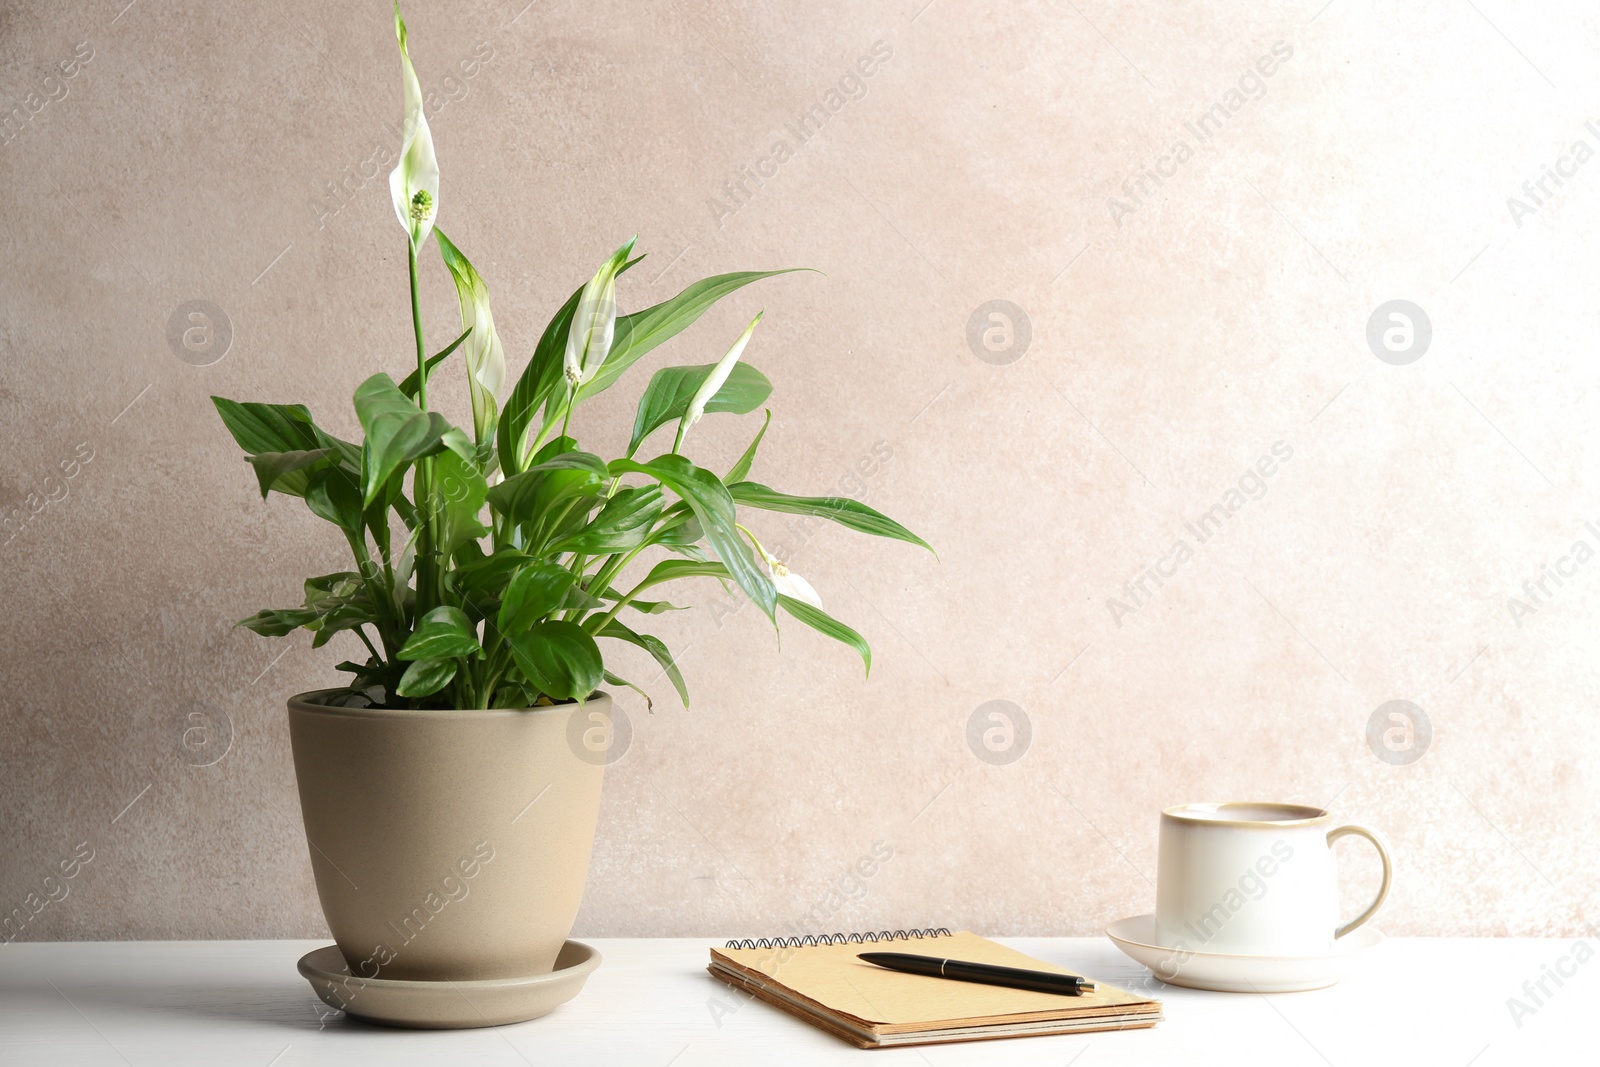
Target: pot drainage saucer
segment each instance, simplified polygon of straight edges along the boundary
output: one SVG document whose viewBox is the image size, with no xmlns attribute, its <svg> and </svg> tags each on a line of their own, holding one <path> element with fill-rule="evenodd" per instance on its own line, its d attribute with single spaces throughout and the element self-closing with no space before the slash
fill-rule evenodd
<svg viewBox="0 0 1600 1067">
<path fill-rule="evenodd" d="M 538 1018 L 576 996 L 602 958 L 590 945 L 568 939 L 561 950 L 550 973 L 530 977 L 466 981 L 420 981 L 354 977 L 336 944 L 313 950 L 298 961 L 298 969 L 322 1001 L 335 1008 L 368 1021 L 399 1027 L 430 1029 L 472 1028 L 508 1024 Z"/>
</svg>

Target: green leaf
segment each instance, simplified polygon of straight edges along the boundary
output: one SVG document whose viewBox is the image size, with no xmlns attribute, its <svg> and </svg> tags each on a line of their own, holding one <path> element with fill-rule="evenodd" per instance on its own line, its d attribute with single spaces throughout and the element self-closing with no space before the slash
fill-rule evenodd
<svg viewBox="0 0 1600 1067">
<path fill-rule="evenodd" d="M 301 607 L 292 609 L 265 609 L 248 618 L 239 621 L 236 626 L 244 627 L 263 636 L 274 637 L 284 636 L 301 627 L 313 623 L 322 615 L 318 609 Z"/>
<path fill-rule="evenodd" d="M 610 475 L 609 467 L 601 458 L 591 453 L 580 451 L 568 451 L 557 454 L 530 467 L 524 473 L 530 474 L 544 471 L 573 470 L 587 472 L 602 482 Z"/>
<path fill-rule="evenodd" d="M 319 615 L 316 621 L 307 624 L 306 628 L 314 633 L 312 648 L 322 648 L 337 633 L 354 629 L 360 626 L 377 621 L 377 616 L 373 610 L 370 599 L 363 594 L 337 603 L 326 602 L 318 605 Z"/>
<path fill-rule="evenodd" d="M 500 632 L 509 637 L 526 630 L 560 606 L 576 580 L 573 573 L 553 562 L 541 561 L 517 571 L 511 580 L 502 599 L 496 623 Z"/>
<path fill-rule="evenodd" d="M 328 600 L 341 600 L 351 597 L 363 589 L 361 577 L 356 571 L 345 571 L 307 578 L 303 584 L 306 606 L 311 607 Z"/>
<path fill-rule="evenodd" d="M 500 709 L 522 710 L 532 708 L 540 696 L 537 687 L 519 680 L 503 680 L 496 688 L 490 707 Z"/>
<path fill-rule="evenodd" d="M 290 452 L 334 448 L 340 465 L 354 475 L 359 475 L 362 452 L 360 447 L 329 434 L 316 426 L 305 406 L 237 402 L 213 395 L 212 400 L 230 433 L 243 451 L 251 455 L 273 452 Z"/>
<path fill-rule="evenodd" d="M 763 425 L 740 458 L 730 470 L 724 480 L 725 484 L 731 485 L 744 480 L 748 476 L 759 446 L 771 421 L 771 413 L 770 409 L 765 412 L 765 419 Z"/>
<path fill-rule="evenodd" d="M 628 605 L 629 609 L 652 615 L 673 611 L 687 610 L 683 606 L 675 605 L 665 601 L 650 601 L 632 600 Z M 608 599 L 616 599 L 616 596 L 609 596 Z"/>
<path fill-rule="evenodd" d="M 628 452 L 630 458 L 649 434 L 663 425 L 682 420 L 697 391 L 716 368 L 717 364 L 662 368 L 655 373 L 640 400 Z M 758 370 L 748 364 L 740 363 L 733 366 L 726 381 L 706 403 L 704 413 L 721 412 L 746 413 L 755 409 L 771 395 L 771 382 Z"/>
<path fill-rule="evenodd" d="M 405 465 L 448 446 L 442 439 L 454 428 L 438 412 L 424 412 L 398 388 L 387 374 L 381 372 L 370 377 L 357 388 L 353 398 L 355 408 L 366 436 L 363 476 L 363 502 L 371 504 L 392 474 Z M 466 448 L 471 455 L 470 442 Z"/>
<path fill-rule="evenodd" d="M 317 428 L 318 439 L 324 447 L 331 446 L 335 449 L 338 459 L 338 469 L 343 471 L 353 485 L 359 485 L 364 455 L 363 446 L 337 438 Z"/>
<path fill-rule="evenodd" d="M 398 683 L 398 675 L 404 673 L 371 657 L 363 664 L 352 661 L 344 661 L 336 665 L 334 670 L 353 673 L 357 676 L 349 681 L 349 689 L 353 691 L 365 689 L 373 685 L 384 685 L 389 688 Z"/>
<path fill-rule="evenodd" d="M 471 602 L 480 598 L 499 597 L 507 587 L 510 576 L 519 568 L 530 562 L 530 557 L 516 549 L 502 548 L 487 556 L 482 555 L 480 550 L 477 558 L 461 563 L 448 573 L 458 595 Z"/>
<path fill-rule="evenodd" d="M 558 606 L 556 610 L 563 611 L 576 609 L 586 611 L 600 609 L 605 609 L 606 605 L 602 600 L 592 595 L 575 584 L 567 593 Z"/>
<path fill-rule="evenodd" d="M 470 437 L 463 431 L 454 427 L 450 427 L 441 434 L 439 441 L 439 450 L 449 450 L 468 462 L 476 462 L 478 455 Z"/>
<path fill-rule="evenodd" d="M 566 452 L 536 464 L 489 489 L 487 499 L 490 506 L 515 524 L 552 521 L 559 517 L 552 513 L 557 506 L 572 500 L 600 496 L 609 477 L 609 468 L 599 457 L 583 452 Z"/>
<path fill-rule="evenodd" d="M 338 572 L 309 579 L 304 583 L 306 609 L 317 611 L 317 617 L 304 627 L 314 633 L 313 648 L 323 647 L 336 634 L 378 620 L 373 604 L 359 575 L 354 572 Z"/>
<path fill-rule="evenodd" d="M 664 560 L 657 563 L 639 585 L 646 588 L 669 581 L 698 576 L 708 576 L 726 580 L 732 577 L 727 568 L 721 563 L 714 561 L 698 561 L 686 560 Z"/>
<path fill-rule="evenodd" d="M 395 604 L 403 608 L 411 605 L 415 598 L 414 591 L 409 587 L 415 565 L 415 549 L 416 535 L 414 531 L 403 545 L 399 553 L 391 558 L 391 587 L 390 592 Z"/>
<path fill-rule="evenodd" d="M 855 649 L 863 659 L 867 674 L 870 675 L 871 653 L 869 645 L 859 633 L 808 603 L 783 594 L 778 594 L 778 603 L 790 615 L 816 630 Z"/>
<path fill-rule="evenodd" d="M 333 523 L 355 538 L 361 536 L 365 518 L 360 489 L 353 477 L 340 467 L 311 473 L 304 496 L 308 508 L 319 517 Z"/>
<path fill-rule="evenodd" d="M 623 458 L 610 464 L 612 474 L 639 473 L 656 478 L 689 504 L 704 530 L 706 539 L 734 580 L 746 594 L 771 619 L 775 617 L 776 592 L 771 582 L 759 567 L 749 546 L 735 528 L 735 511 L 733 499 L 724 485 L 712 472 L 697 467 L 683 456 L 664 455 L 646 464 Z"/>
<path fill-rule="evenodd" d="M 455 351 L 466 339 L 471 332 L 470 326 L 442 350 L 426 360 L 425 365 L 430 381 L 433 368 Z M 408 397 L 414 399 L 418 396 L 420 379 L 417 371 L 413 370 L 399 385 L 399 389 Z"/>
<path fill-rule="evenodd" d="M 603 676 L 602 657 L 594 639 L 575 623 L 549 619 L 510 639 L 513 658 L 527 679 L 554 700 L 584 699 L 600 686 Z"/>
<path fill-rule="evenodd" d="M 429 611 L 396 655 L 397 659 L 414 661 L 429 660 L 442 660 L 473 655 L 482 650 L 475 629 L 466 614 L 456 607 L 445 605 Z"/>
<path fill-rule="evenodd" d="M 659 485 L 622 488 L 609 499 L 599 513 L 579 532 L 551 546 L 551 550 L 557 552 L 574 552 L 593 555 L 626 551 L 643 543 L 664 506 Z"/>
<path fill-rule="evenodd" d="M 609 670 L 605 670 L 602 675 L 608 684 L 626 687 L 638 693 L 646 702 L 648 711 L 653 711 L 653 701 L 647 692 L 638 686 L 622 678 Z"/>
<path fill-rule="evenodd" d="M 661 522 L 652 534 L 652 543 L 658 544 L 673 550 L 695 544 L 704 537 L 704 529 L 687 504 L 680 503 L 666 511 Z"/>
<path fill-rule="evenodd" d="M 565 453 L 581 451 L 576 440 L 570 437 L 560 436 L 545 443 L 529 461 L 530 465 L 535 466 L 549 461 Z"/>
<path fill-rule="evenodd" d="M 262 497 L 266 499 L 269 491 L 274 489 L 287 495 L 303 497 L 309 480 L 309 469 L 321 463 L 335 451 L 332 447 L 284 452 L 263 452 L 247 457 L 255 472 Z"/>
<path fill-rule="evenodd" d="M 583 289 L 580 285 L 547 325 L 529 362 L 505 401 L 497 428 L 497 449 L 502 469 L 509 476 L 520 472 L 525 465 L 529 434 L 536 413 L 560 379 L 562 363 L 568 330 Z"/>
<path fill-rule="evenodd" d="M 461 545 L 485 535 L 488 531 L 479 517 L 488 493 L 487 483 L 475 464 L 464 459 L 454 452 L 445 452 L 436 459 L 432 476 L 435 498 L 441 501 L 442 533 L 438 546 L 441 557 L 448 560 Z"/>
<path fill-rule="evenodd" d="M 675 546 L 672 550 L 682 552 L 687 555 L 693 552 L 695 556 L 685 559 L 671 559 L 658 562 L 633 591 L 639 592 L 659 584 L 684 578 L 702 576 L 713 577 L 725 582 L 731 579 L 729 571 L 723 564 L 706 558 L 697 551 Z M 641 606 L 648 613 L 656 613 Z M 641 602 L 634 601 L 636 607 Z"/>
<path fill-rule="evenodd" d="M 743 481 L 728 486 L 729 492 L 738 504 L 769 511 L 822 517 L 859 532 L 905 541 L 932 550 L 929 544 L 898 523 L 872 508 L 850 498 L 833 496 L 821 497 L 802 497 L 785 494 L 755 482 Z"/>
<path fill-rule="evenodd" d="M 689 708 L 689 698 L 684 680 L 672 654 L 664 643 L 652 635 L 639 634 L 613 618 L 597 635 L 617 639 L 644 649 L 656 660 L 672 683 L 684 707 Z"/>
<path fill-rule="evenodd" d="M 454 678 L 458 665 L 452 660 L 434 660 L 424 659 L 413 662 L 405 671 L 395 691 L 398 695 L 411 698 L 421 698 L 437 693 Z"/>
<path fill-rule="evenodd" d="M 694 282 L 673 298 L 639 312 L 618 317 L 610 356 L 593 378 L 578 389 L 577 399 L 590 397 L 606 389 L 637 360 L 690 325 L 717 301 L 752 282 L 807 268 L 791 268 L 784 270 L 722 274 Z"/>
<path fill-rule="evenodd" d="M 242 450 L 252 455 L 270 452 L 291 452 L 317 449 L 323 446 L 308 410 L 304 405 L 285 405 L 237 402 L 213 395 L 212 400 L 228 430 Z"/>
</svg>

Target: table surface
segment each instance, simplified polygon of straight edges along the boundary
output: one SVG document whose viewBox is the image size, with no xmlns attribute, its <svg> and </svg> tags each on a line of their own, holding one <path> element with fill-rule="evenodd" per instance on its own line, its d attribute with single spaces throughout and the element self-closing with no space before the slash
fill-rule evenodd
<svg viewBox="0 0 1600 1067">
<path fill-rule="evenodd" d="M 459 1031 L 405 1031 L 372 1026 L 326 1010 L 294 968 L 298 957 L 326 941 L 21 943 L 0 946 L 0 1064 L 146 1065 L 228 1064 L 232 1067 L 292 1067 L 309 1064 L 633 1064 L 680 1067 L 702 1064 L 747 1064 L 766 1059 L 787 1064 L 1028 1064 L 1089 1067 L 1118 1064 L 1430 1065 L 1454 1067 L 1594 1061 L 1590 1024 L 1600 987 L 1594 942 L 1511 939 L 1391 939 L 1371 952 L 1339 986 L 1320 991 L 1266 996 L 1201 992 L 1163 985 L 1104 939 L 999 939 L 1037 957 L 1155 996 L 1165 1004 L 1166 1020 L 1150 1030 L 860 1051 L 759 1002 L 738 996 L 704 972 L 710 939 L 592 939 L 604 961 L 577 998 L 544 1018 L 513 1026 Z"/>
</svg>

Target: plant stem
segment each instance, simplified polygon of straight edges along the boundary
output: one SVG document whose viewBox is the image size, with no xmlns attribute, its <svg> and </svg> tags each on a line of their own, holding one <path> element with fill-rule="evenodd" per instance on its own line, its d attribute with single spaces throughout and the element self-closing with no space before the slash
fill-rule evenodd
<svg viewBox="0 0 1600 1067">
<path fill-rule="evenodd" d="M 538 528 L 540 537 L 538 554 L 542 554 L 556 531 L 578 504 L 578 499 L 573 499 L 567 503 L 557 518 L 552 522 L 546 523 L 541 521 Z"/>
<path fill-rule="evenodd" d="M 424 410 L 428 409 L 427 392 L 427 374 L 425 344 L 420 311 L 417 254 L 415 243 L 408 243 L 409 275 L 412 317 L 415 339 L 419 383 L 418 388 L 418 406 Z"/>
<path fill-rule="evenodd" d="M 586 590 L 596 597 L 601 597 L 609 589 L 611 580 L 620 571 L 642 551 L 653 544 L 649 539 L 625 553 L 613 553 L 594 575 Z"/>
<path fill-rule="evenodd" d="M 608 586 L 610 577 L 617 567 L 618 561 L 622 555 L 621 551 L 609 554 L 592 575 L 588 576 L 588 580 L 585 584 L 585 590 L 596 596 L 601 595 Z"/>
<path fill-rule="evenodd" d="M 599 617 L 599 623 L 591 628 L 588 624 L 592 620 L 586 620 L 582 625 L 592 634 L 597 634 L 602 630 L 626 607 L 643 592 L 658 582 L 652 582 L 648 576 L 630 591 L 620 597 L 617 603 L 604 615 Z"/>
<path fill-rule="evenodd" d="M 376 648 L 366 634 L 363 626 L 358 626 L 353 628 L 357 635 L 366 646 L 372 654 L 373 658 L 381 663 L 384 657 L 379 654 Z"/>
<path fill-rule="evenodd" d="M 357 565 L 357 572 L 365 587 L 375 610 L 388 613 L 390 624 L 403 624 L 399 607 L 393 600 L 390 583 L 379 584 L 374 573 L 376 568 L 367 549 L 364 537 L 346 532 L 347 540 Z M 375 622 L 385 653 L 379 660 L 393 660 L 393 654 L 404 642 L 396 643 L 391 634 L 390 628 L 380 619 Z"/>
<path fill-rule="evenodd" d="M 542 425 L 540 429 L 526 449 L 526 454 L 518 458 L 520 463 L 537 454 L 545 443 L 545 436 L 553 426 L 553 422 L 550 426 Z"/>
<path fill-rule="evenodd" d="M 419 514 L 417 551 L 417 599 L 415 615 L 418 619 L 438 604 L 438 568 L 434 548 L 438 509 L 433 498 L 432 473 L 433 463 L 430 457 L 417 461 L 413 483 L 414 502 Z M 424 411 L 428 410 L 426 352 L 424 334 L 421 319 L 416 245 L 408 242 L 410 294 L 418 373 L 418 406 Z"/>
<path fill-rule="evenodd" d="M 508 653 L 498 648 L 485 657 L 484 685 L 479 697 L 478 707 L 485 709 L 489 707 L 500 681 L 509 665 Z"/>
<path fill-rule="evenodd" d="M 762 558 L 763 562 L 767 564 L 769 568 L 773 566 L 775 562 L 774 558 L 770 556 L 752 532 L 741 524 L 735 523 L 736 528 L 745 535 Z"/>
</svg>

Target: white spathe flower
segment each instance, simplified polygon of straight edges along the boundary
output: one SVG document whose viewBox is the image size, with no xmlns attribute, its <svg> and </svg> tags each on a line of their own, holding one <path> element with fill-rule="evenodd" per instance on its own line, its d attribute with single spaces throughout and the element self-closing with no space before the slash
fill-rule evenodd
<svg viewBox="0 0 1600 1067">
<path fill-rule="evenodd" d="M 769 566 L 774 586 L 778 592 L 809 604 L 819 610 L 823 609 L 821 598 L 807 580 L 790 570 L 780 560 L 769 560 Z"/>
<path fill-rule="evenodd" d="M 764 312 L 760 312 L 752 321 L 712 370 L 693 396 L 685 414 L 686 425 L 692 426 L 702 417 L 706 405 L 725 383 L 749 342 Z"/>
<path fill-rule="evenodd" d="M 503 348 L 494 325 L 487 286 L 473 266 L 440 229 L 435 228 L 434 235 L 457 290 L 463 329 L 471 329 L 462 345 L 469 378 L 470 395 L 478 444 L 490 439 L 497 416 L 497 395 L 504 382 L 506 370 Z"/>
<path fill-rule="evenodd" d="M 507 372 L 502 345 L 494 326 L 486 287 L 479 278 L 474 288 L 472 298 L 472 318 L 473 334 L 469 341 L 468 366 L 477 365 L 473 377 L 489 396 L 496 397 L 503 384 Z M 464 324 L 468 309 L 462 307 Z M 487 338 L 487 343 L 482 342 L 481 338 Z M 475 361 L 472 354 L 477 353 Z"/>
<path fill-rule="evenodd" d="M 779 593 L 809 604 L 819 610 L 824 609 L 819 595 L 806 579 L 789 569 L 782 561 L 771 555 L 749 530 L 740 524 L 739 528 L 749 538 L 768 569 L 774 586 Z"/>
<path fill-rule="evenodd" d="M 440 177 L 430 130 L 424 112 L 421 89 L 407 49 L 407 30 L 396 1 L 395 8 L 395 25 L 402 58 L 404 97 L 403 143 L 399 163 L 389 176 L 392 197 L 398 218 L 410 237 L 413 248 L 419 247 L 431 231 L 437 213 Z"/>
<path fill-rule="evenodd" d="M 615 296 L 616 280 L 636 240 L 636 235 L 612 255 L 583 287 L 569 327 L 564 358 L 564 375 L 571 389 L 575 389 L 591 380 L 609 356 L 614 337 L 617 312 Z"/>
<path fill-rule="evenodd" d="M 574 314 L 568 335 L 564 359 L 564 374 L 570 386 L 574 388 L 590 380 L 609 355 L 614 336 L 616 313 L 614 277 L 606 276 L 604 267 L 585 286 Z"/>
</svg>

